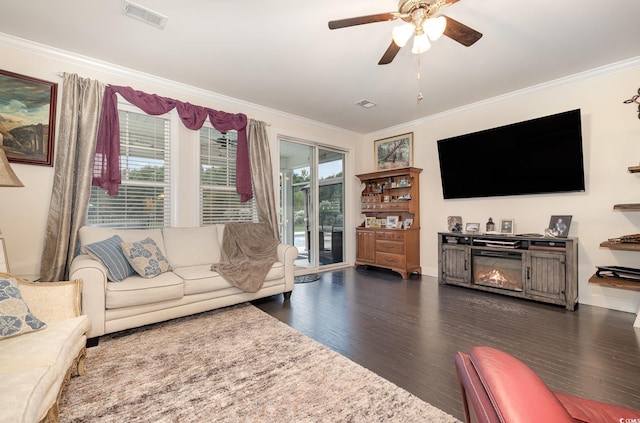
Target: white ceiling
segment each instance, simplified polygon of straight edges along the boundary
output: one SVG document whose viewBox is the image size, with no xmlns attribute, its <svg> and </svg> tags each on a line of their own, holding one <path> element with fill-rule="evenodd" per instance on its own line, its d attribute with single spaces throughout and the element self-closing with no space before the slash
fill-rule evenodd
<svg viewBox="0 0 640 423">
<path fill-rule="evenodd" d="M 590 0 L 462 0 L 441 12 L 485 34 L 474 46 L 465 47 L 445 37 L 433 43 L 432 49 L 420 56 L 422 80 L 420 86 L 417 80 L 418 59 L 404 47 L 390 65 L 376 65 L 389 44 L 391 29 L 400 22 L 383 22 L 335 30 L 328 30 L 327 21 L 377 13 L 397 11 L 397 0 L 323 0 L 311 2 L 288 0 L 138 0 L 134 2 L 169 17 L 165 29 L 161 30 L 122 15 L 123 0 L 5 0 L 0 11 L 0 32 L 158 76 L 363 134 L 404 123 L 489 98 L 628 59 L 640 57 L 640 0 L 626 0 L 604 3 Z M 364 109 L 353 104 L 364 98 L 378 104 L 374 109 Z M 425 99 L 418 106 L 416 98 L 421 89 Z M 6 61 L 1 67 L 11 69 Z"/>
</svg>

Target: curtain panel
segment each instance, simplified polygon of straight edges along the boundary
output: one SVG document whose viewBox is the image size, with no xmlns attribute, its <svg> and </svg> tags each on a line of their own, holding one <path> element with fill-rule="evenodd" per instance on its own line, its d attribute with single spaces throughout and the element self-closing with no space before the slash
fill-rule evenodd
<svg viewBox="0 0 640 423">
<path fill-rule="evenodd" d="M 215 129 L 222 132 L 236 130 L 238 134 L 238 139 L 236 165 L 236 190 L 243 202 L 249 201 L 253 196 L 251 178 L 251 172 L 247 139 L 247 117 L 243 114 L 233 114 L 187 103 L 153 94 L 149 94 L 127 87 L 108 85 L 104 93 L 100 123 L 96 147 L 95 163 L 93 171 L 93 185 L 103 188 L 111 195 L 118 195 L 118 187 L 121 182 L 119 163 L 120 141 L 120 134 L 117 105 L 117 94 L 150 115 L 160 115 L 168 112 L 175 108 L 182 122 L 188 129 L 197 130 L 201 128 L 207 118 Z"/>
<path fill-rule="evenodd" d="M 69 267 L 78 247 L 78 239 L 77 234 L 80 227 L 85 224 L 91 188 L 91 170 L 94 163 L 94 153 L 104 86 L 101 82 L 79 77 L 75 74 L 64 73 L 60 120 L 57 142 L 53 184 L 46 230 L 45 243 L 41 259 L 40 281 L 55 281 L 64 280 L 68 277 Z"/>
</svg>

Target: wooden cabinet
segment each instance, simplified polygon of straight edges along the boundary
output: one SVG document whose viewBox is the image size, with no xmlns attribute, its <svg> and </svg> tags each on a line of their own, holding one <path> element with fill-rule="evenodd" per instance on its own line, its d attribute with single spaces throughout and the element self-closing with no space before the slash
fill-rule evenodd
<svg viewBox="0 0 640 423">
<path fill-rule="evenodd" d="M 370 265 L 390 269 L 401 274 L 405 280 L 412 273 L 421 273 L 420 260 L 420 250 L 419 175 L 423 169 L 408 167 L 357 175 L 364 187 L 361 196 L 361 213 L 365 215 L 365 221 L 356 230 L 356 265 Z"/>
<path fill-rule="evenodd" d="M 512 296 L 565 306 L 568 310 L 573 310 L 578 300 L 577 245 L 577 238 L 554 238 L 489 235 L 468 235 L 456 233 L 439 233 L 439 283 L 450 284 Z M 487 283 L 484 274 L 496 279 L 495 283 Z M 503 282 L 504 275 L 510 275 L 508 283 Z"/>
<path fill-rule="evenodd" d="M 375 231 L 361 228 L 356 228 L 356 258 L 357 262 L 374 264 L 375 262 L 376 251 L 375 250 Z"/>
</svg>

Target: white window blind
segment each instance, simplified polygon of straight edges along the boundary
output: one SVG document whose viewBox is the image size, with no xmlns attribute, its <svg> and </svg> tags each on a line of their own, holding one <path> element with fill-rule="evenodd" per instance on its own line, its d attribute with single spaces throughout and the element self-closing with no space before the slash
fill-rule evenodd
<svg viewBox="0 0 640 423">
<path fill-rule="evenodd" d="M 120 138 L 120 162 L 122 182 L 117 196 L 109 196 L 104 190 L 92 186 L 88 215 L 88 224 L 93 225 L 123 228 L 149 228 L 170 226 L 170 202 L 171 198 L 170 183 L 170 119 L 168 115 L 155 116 L 124 110 L 119 105 Z"/>
<path fill-rule="evenodd" d="M 213 128 L 204 126 L 200 131 L 200 215 L 201 225 L 209 225 L 219 223 L 249 221 L 257 221 L 257 212 L 254 199 L 242 204 L 236 190 L 236 169 L 237 131 L 222 133 Z"/>
</svg>

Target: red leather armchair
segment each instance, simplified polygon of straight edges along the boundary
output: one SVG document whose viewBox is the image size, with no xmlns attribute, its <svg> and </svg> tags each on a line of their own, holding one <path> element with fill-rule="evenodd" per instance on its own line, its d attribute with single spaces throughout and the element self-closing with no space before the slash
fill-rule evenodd
<svg viewBox="0 0 640 423">
<path fill-rule="evenodd" d="M 632 410 L 551 391 L 541 379 L 525 364 L 511 355 L 496 349 L 484 346 L 472 348 L 469 353 L 458 352 L 455 358 L 455 363 L 459 381 L 461 386 L 466 423 L 572 423 L 576 422 L 589 423 L 593 422 L 612 423 L 640 423 L 640 411 Z"/>
</svg>

